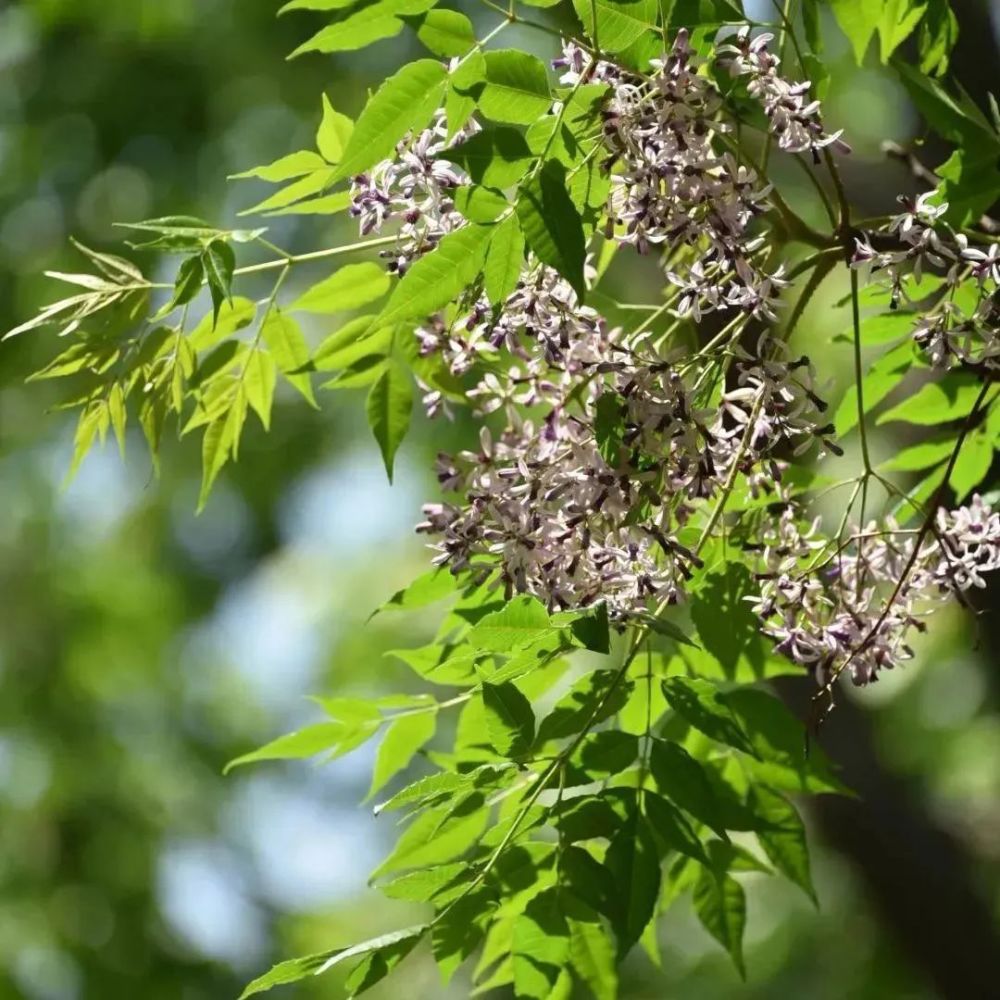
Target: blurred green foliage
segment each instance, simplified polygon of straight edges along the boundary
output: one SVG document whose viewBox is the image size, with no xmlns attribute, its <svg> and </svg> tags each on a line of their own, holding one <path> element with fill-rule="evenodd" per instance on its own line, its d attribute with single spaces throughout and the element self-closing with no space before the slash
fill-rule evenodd
<svg viewBox="0 0 1000 1000">
<path fill-rule="evenodd" d="M 410 683 L 404 668 L 380 654 L 433 624 L 419 614 L 364 621 L 368 612 L 416 572 L 423 558 L 409 528 L 430 485 L 429 458 L 439 445 L 424 424 L 406 447 L 391 495 L 354 399 L 315 413 L 288 397 L 269 437 L 253 432 L 204 513 L 195 519 L 200 457 L 191 443 L 167 443 L 163 478 L 154 482 L 140 446 L 122 464 L 110 448 L 90 458 L 69 490 L 59 490 L 72 445 L 66 420 L 42 412 L 57 390 L 23 387 L 23 378 L 56 351 L 43 335 L 5 343 L 0 361 L 0 603 L 0 997 L 33 1000 L 213 1000 L 237 995 L 248 977 L 279 956 L 319 950 L 385 930 L 383 902 L 363 882 L 392 835 L 363 805 L 369 756 L 322 768 L 274 764 L 221 776 L 224 762 L 315 715 L 306 694 L 396 691 Z M 348 107 L 395 61 L 390 42 L 365 64 L 365 78 L 344 75 L 358 64 L 322 56 L 283 61 L 307 33 L 294 18 L 275 19 L 272 3 L 228 0 L 25 0 L 0 11 L 0 328 L 30 316 L 48 293 L 42 270 L 67 265 L 67 235 L 105 247 L 119 238 L 107 222 L 186 211 L 229 225 L 254 193 L 224 182 L 227 175 L 311 143 L 324 90 Z M 672 910 L 662 929 L 662 973 L 638 953 L 624 970 L 623 995 L 636 998 L 931 997 L 933 993 L 905 963 L 841 858 L 822 851 L 816 862 L 819 912 L 791 887 L 770 884 L 750 893 L 749 984 L 743 985 L 685 908 Z M 980 659 L 954 654 L 945 628 L 917 666 L 881 685 L 873 710 L 881 755 L 925 796 L 933 812 L 969 853 L 997 909 L 1000 749 L 996 686 Z M 857 154 L 851 169 L 862 207 L 881 207 L 907 180 L 878 161 L 881 138 L 906 138 L 913 118 L 885 74 L 853 68 L 846 45 L 830 90 L 829 117 L 848 119 Z M 405 974 L 407 996 L 464 995 L 461 981 L 444 991 L 427 956 L 412 958 Z M 833 293 L 811 305 L 804 326 L 819 343 L 846 325 Z M 274 238 L 284 246 L 316 245 L 317 222 L 276 225 Z M 326 980 L 289 996 L 338 996 L 337 986 Z"/>
</svg>

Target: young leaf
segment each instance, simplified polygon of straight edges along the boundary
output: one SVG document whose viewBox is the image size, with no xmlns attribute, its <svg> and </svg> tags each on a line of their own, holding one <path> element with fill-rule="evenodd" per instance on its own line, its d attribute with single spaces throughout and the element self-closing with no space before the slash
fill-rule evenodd
<svg viewBox="0 0 1000 1000">
<path fill-rule="evenodd" d="M 652 834 L 645 819 L 637 809 L 633 809 L 624 824 L 610 843 L 605 859 L 605 864 L 615 878 L 617 893 L 610 901 L 612 907 L 611 920 L 618 944 L 618 957 L 620 961 L 638 940 L 646 926 L 655 916 L 661 877 L 659 857 Z"/>
<path fill-rule="evenodd" d="M 730 875 L 704 867 L 695 883 L 693 900 L 696 913 L 703 926 L 717 939 L 730 954 L 742 978 L 746 976 L 742 947 L 746 918 L 746 904 L 744 890 Z"/>
<path fill-rule="evenodd" d="M 495 306 L 502 305 L 507 298 L 516 288 L 524 262 L 525 240 L 516 215 L 511 215 L 495 228 L 487 251 L 484 268 L 484 287 L 490 303 Z"/>
<path fill-rule="evenodd" d="M 458 583 L 457 577 L 444 567 L 435 567 L 420 576 L 405 588 L 397 592 L 376 610 L 378 611 L 393 610 L 409 610 L 427 606 L 455 593 Z"/>
<path fill-rule="evenodd" d="M 273 183 L 279 183 L 297 178 L 326 167 L 326 161 L 317 153 L 309 149 L 289 154 L 269 164 L 231 175 L 230 179 L 247 179 L 254 178 Z"/>
<path fill-rule="evenodd" d="M 265 430 L 269 429 L 277 376 L 277 367 L 270 353 L 260 350 L 252 350 L 246 360 L 243 377 L 243 384 L 248 404 L 257 414 Z"/>
<path fill-rule="evenodd" d="M 361 172 L 380 160 L 392 155 L 397 142 L 409 131 L 416 132 L 426 126 L 441 103 L 447 79 L 447 73 L 443 65 L 436 60 L 426 59 L 407 64 L 385 82 L 371 98 L 356 123 L 332 180 L 337 181 Z"/>
<path fill-rule="evenodd" d="M 388 477 L 392 481 L 394 458 L 397 450 L 409 429 L 413 405 L 413 393 L 411 377 L 401 365 L 395 362 L 390 362 L 374 384 L 367 397 L 366 410 L 369 425 L 381 451 Z"/>
<path fill-rule="evenodd" d="M 719 690 L 716 686 L 705 680 L 680 676 L 672 676 L 661 681 L 662 690 L 669 705 L 692 726 L 712 739 L 726 744 L 754 756 L 754 750 Z"/>
<path fill-rule="evenodd" d="M 482 682 L 482 696 L 486 717 L 488 739 L 498 754 L 515 759 L 526 755 L 534 740 L 535 730 L 535 719 L 529 700 L 510 682 L 495 684 Z"/>
<path fill-rule="evenodd" d="M 484 116 L 498 122 L 527 125 L 548 112 L 552 102 L 545 66 L 535 55 L 512 49 L 485 53 L 485 83 L 479 86 L 477 103 Z"/>
<path fill-rule="evenodd" d="M 841 29 L 849 40 L 858 65 L 861 65 L 869 44 L 879 24 L 882 4 L 872 3 L 868 0 L 830 0 L 834 15 Z"/>
<path fill-rule="evenodd" d="M 323 116 L 316 138 L 317 147 L 323 158 L 328 164 L 335 165 L 340 162 L 354 126 L 350 118 L 336 111 L 330 102 L 325 93 L 322 97 L 323 107 Z"/>
<path fill-rule="evenodd" d="M 327 314 L 354 309 L 377 300 L 388 292 L 391 281 L 384 269 L 374 262 L 363 262 L 342 267 L 330 276 L 310 288 L 288 308 L 293 311 Z"/>
<path fill-rule="evenodd" d="M 222 303 L 227 302 L 232 306 L 231 287 L 235 263 L 235 255 L 231 246 L 225 240 L 213 240 L 202 254 L 204 272 L 210 291 L 213 307 L 213 322 L 217 322 Z"/>
<path fill-rule="evenodd" d="M 312 367 L 319 371 L 330 371 L 349 367 L 366 358 L 384 358 L 391 352 L 394 336 L 394 327 L 377 327 L 373 325 L 374 315 L 366 315 L 353 318 L 328 337 L 317 347 L 312 360 Z"/>
<path fill-rule="evenodd" d="M 376 3 L 322 29 L 292 52 L 289 59 L 311 52 L 329 53 L 358 50 L 378 41 L 398 35 L 404 24 L 390 9 L 388 5 Z"/>
<path fill-rule="evenodd" d="M 566 189 L 566 174 L 564 165 L 548 160 L 537 175 L 519 190 L 517 213 L 527 244 L 542 262 L 551 266 L 570 283 L 582 302 L 586 291 L 584 280 L 585 239 L 581 220 Z"/>
<path fill-rule="evenodd" d="M 408 270 L 393 292 L 378 320 L 380 326 L 408 319 L 422 319 L 455 300 L 481 271 L 491 231 L 489 227 L 469 224 L 445 236 L 434 250 L 417 260 Z"/>
<path fill-rule="evenodd" d="M 390 723 L 378 751 L 368 794 L 369 799 L 385 786 L 394 776 L 408 767 L 416 753 L 433 737 L 436 729 L 437 713 L 429 706 L 427 711 L 418 710 L 401 714 Z"/>
</svg>

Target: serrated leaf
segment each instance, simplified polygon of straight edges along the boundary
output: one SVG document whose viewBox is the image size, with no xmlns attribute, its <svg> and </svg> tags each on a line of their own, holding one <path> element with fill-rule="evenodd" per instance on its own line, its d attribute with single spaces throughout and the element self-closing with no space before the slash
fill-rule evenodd
<svg viewBox="0 0 1000 1000">
<path fill-rule="evenodd" d="M 552 101 L 545 65 L 536 56 L 514 49 L 507 49 L 485 53 L 485 82 L 479 86 L 476 98 L 479 109 L 486 118 L 505 123 L 528 125 L 549 111 Z"/>
<path fill-rule="evenodd" d="M 500 192 L 474 184 L 459 187 L 455 193 L 455 207 L 468 221 L 478 223 L 491 223 L 495 221 L 512 207 Z"/>
<path fill-rule="evenodd" d="M 374 358 L 379 359 L 387 357 L 393 345 L 394 333 L 393 327 L 376 327 L 373 323 L 376 317 L 367 315 L 354 318 L 321 342 L 313 356 L 311 367 L 319 371 L 330 371 L 349 367 L 364 358 Z"/>
<path fill-rule="evenodd" d="M 437 567 L 423 574 L 406 587 L 398 591 L 387 601 L 379 607 L 378 611 L 393 610 L 408 610 L 425 607 L 455 593 L 458 586 L 458 579 L 446 567 Z"/>
<path fill-rule="evenodd" d="M 217 476 L 236 449 L 246 412 L 246 400 L 243 391 L 237 391 L 225 412 L 211 421 L 205 430 L 202 449 L 202 481 L 198 504 L 199 512 L 204 506 Z"/>
<path fill-rule="evenodd" d="M 654 739 L 651 744 L 650 769 L 660 792 L 666 798 L 725 838 L 726 834 L 721 813 L 721 807 L 705 768 L 678 744 L 660 739 Z"/>
<path fill-rule="evenodd" d="M 742 949 L 743 936 L 746 922 L 746 903 L 743 888 L 731 877 L 704 867 L 695 882 L 693 900 L 695 911 L 702 924 L 723 946 L 729 953 L 742 978 L 746 975 Z"/>
<path fill-rule="evenodd" d="M 552 267 L 569 282 L 582 302 L 586 291 L 584 279 L 585 239 L 581 220 L 566 189 L 566 174 L 564 165 L 548 160 L 537 174 L 518 190 L 517 213 L 528 246 L 542 262 Z"/>
<path fill-rule="evenodd" d="M 481 886 L 448 907 L 433 925 L 432 932 L 433 953 L 440 972 L 442 982 L 447 984 L 457 969 L 475 950 L 483 940 L 497 905 L 495 890 L 486 886 Z"/>
<path fill-rule="evenodd" d="M 568 918 L 570 938 L 569 959 L 573 969 L 597 1000 L 615 1000 L 619 991 L 614 949 L 596 914 L 593 920 L 578 919 L 574 915 Z"/>
<path fill-rule="evenodd" d="M 587 36 L 598 41 L 602 51 L 613 53 L 622 52 L 649 30 L 657 30 L 658 0 L 630 0 L 626 2 L 613 2 L 609 0 L 573 0 L 574 9 L 584 26 Z"/>
<path fill-rule="evenodd" d="M 994 452 L 993 443 L 983 431 L 978 431 L 967 436 L 952 471 L 950 484 L 954 491 L 957 502 L 962 502 L 975 487 L 985 480 L 993 464 Z"/>
<path fill-rule="evenodd" d="M 638 940 L 646 926 L 655 916 L 661 877 L 659 857 L 652 834 L 645 818 L 635 808 L 610 843 L 604 862 L 615 879 L 617 893 L 611 900 L 611 920 L 618 944 L 618 957 L 620 961 Z"/>
<path fill-rule="evenodd" d="M 662 680 L 661 687 L 669 705 L 693 727 L 712 739 L 726 744 L 751 755 L 756 755 L 753 748 L 718 688 L 709 681 L 676 675 Z"/>
<path fill-rule="evenodd" d="M 262 326 L 261 336 L 273 357 L 278 369 L 289 383 L 301 393 L 311 405 L 316 406 L 309 374 L 300 370 L 307 366 L 309 359 L 309 347 L 297 322 L 276 307 L 271 309 Z"/>
<path fill-rule="evenodd" d="M 240 1000 L 268 990 L 275 986 L 291 984 L 311 976 L 319 975 L 343 961 L 379 950 L 396 947 L 404 949 L 408 943 L 411 949 L 428 929 L 428 925 L 423 924 L 380 936 L 350 947 L 316 954 L 280 963 L 264 975 L 250 983 L 241 995 Z"/>
<path fill-rule="evenodd" d="M 461 166 L 475 183 L 498 189 L 505 189 L 518 182 L 525 174 L 533 159 L 533 155 L 523 134 L 516 129 L 504 127 L 492 127 L 483 129 L 462 143 L 446 150 L 437 157 Z"/>
<path fill-rule="evenodd" d="M 380 449 L 389 480 L 392 481 L 395 454 L 409 429 L 414 399 L 410 374 L 397 362 L 390 362 L 372 386 L 366 401 L 366 412 L 369 425 Z"/>
<path fill-rule="evenodd" d="M 232 175 L 230 179 L 259 179 L 273 183 L 279 183 L 297 178 L 324 168 L 328 165 L 319 154 L 310 150 L 302 150 L 282 157 L 270 164 L 260 166 Z"/>
<path fill-rule="evenodd" d="M 663 797 L 648 791 L 644 793 L 644 807 L 655 837 L 661 840 L 667 848 L 678 852 L 703 863 L 709 863 L 704 847 L 687 818 L 677 807 Z"/>
<path fill-rule="evenodd" d="M 434 250 L 417 260 L 408 270 L 393 292 L 378 320 L 379 324 L 395 323 L 405 319 L 424 318 L 457 298 L 481 271 L 491 230 L 485 226 L 468 225 L 445 236 Z"/>
<path fill-rule="evenodd" d="M 495 306 L 502 305 L 510 294 L 516 289 L 524 263 L 525 240 L 517 216 L 511 215 L 496 227 L 491 237 L 484 264 L 484 287 L 490 303 Z"/>
<path fill-rule="evenodd" d="M 292 52 L 288 58 L 294 58 L 310 52 L 328 53 L 358 50 L 378 41 L 393 37 L 401 31 L 404 25 L 403 21 L 378 3 L 359 11 L 322 29 Z"/>
<path fill-rule="evenodd" d="M 257 414 L 265 430 L 269 430 L 277 377 L 277 367 L 272 356 L 266 352 L 254 349 L 248 356 L 244 370 L 243 381 L 248 403 Z"/>
<path fill-rule="evenodd" d="M 414 710 L 411 714 L 405 713 L 394 719 L 387 728 L 378 752 L 368 793 L 368 798 L 372 797 L 397 774 L 407 768 L 418 751 L 433 738 L 436 729 L 437 713 L 432 710 Z"/>
<path fill-rule="evenodd" d="M 391 283 L 390 276 L 375 262 L 363 262 L 342 267 L 307 290 L 288 308 L 292 311 L 300 311 L 323 314 L 328 314 L 357 308 L 375 301 L 387 293 Z"/>
<path fill-rule="evenodd" d="M 512 942 L 514 986 L 517 997 L 545 1000 L 550 997 L 569 955 L 569 929 L 563 909 L 559 887 L 544 889 L 530 901 L 521 915 L 515 919 Z"/>
<path fill-rule="evenodd" d="M 754 785 L 750 790 L 749 806 L 754 813 L 766 821 L 766 827 L 756 831 L 757 840 L 775 868 L 800 887 L 815 903 L 816 893 L 811 878 L 808 846 L 804 827 L 796 809 L 785 797 L 761 785 Z"/>
<path fill-rule="evenodd" d="M 339 721 L 330 721 L 313 724 L 295 732 L 281 736 L 255 751 L 236 758 L 227 764 L 224 773 L 244 764 L 264 761 L 302 759 L 326 752 L 332 757 L 349 752 L 359 746 L 377 732 L 381 723 L 380 719 L 350 724 Z"/>
<path fill-rule="evenodd" d="M 536 599 L 528 595 L 521 595 L 514 598 L 501 610 L 487 614 L 476 623 L 466 640 L 475 648 L 503 652 L 508 652 L 534 643 L 556 631 L 543 605 Z"/>
<path fill-rule="evenodd" d="M 617 712 L 627 700 L 634 682 L 622 679 L 619 671 L 603 670 L 594 672 L 582 678 L 559 700 L 539 727 L 538 740 L 539 744 L 551 739 L 559 739 L 574 735 L 588 723 L 597 724 Z"/>
<path fill-rule="evenodd" d="M 231 288 L 233 273 L 235 269 L 235 255 L 231 246 L 223 240 L 213 240 L 206 248 L 202 254 L 204 273 L 212 298 L 214 322 L 218 320 L 219 311 L 224 301 L 232 306 Z"/>
<path fill-rule="evenodd" d="M 446 58 L 463 56 L 471 50 L 476 43 L 476 36 L 472 23 L 467 16 L 459 12 L 445 9 L 434 9 L 416 18 L 407 18 L 415 28 L 418 39 L 434 54 Z"/>
<path fill-rule="evenodd" d="M 415 902 L 429 902 L 449 888 L 462 885 L 471 875 L 470 866 L 463 862 L 436 866 L 407 873 L 381 886 L 380 891 L 389 898 Z"/>
<path fill-rule="evenodd" d="M 382 980 L 411 952 L 425 932 L 426 928 L 421 928 L 420 932 L 387 942 L 367 951 L 361 960 L 345 979 L 344 986 L 352 999 L 360 995 Z"/>
<path fill-rule="evenodd" d="M 344 153 L 354 127 L 353 121 L 347 116 L 335 110 L 325 93 L 322 97 L 323 107 L 323 116 L 316 138 L 317 147 L 323 158 L 327 163 L 334 165 L 338 164 Z"/>
<path fill-rule="evenodd" d="M 256 315 L 257 307 L 251 300 L 235 296 L 231 302 L 223 305 L 214 324 L 211 315 L 205 316 L 191 332 L 187 339 L 192 348 L 198 351 L 206 350 L 252 323 Z"/>
<path fill-rule="evenodd" d="M 513 683 L 492 684 L 484 681 L 482 685 L 482 697 L 487 726 L 487 734 L 490 742 L 497 753 L 506 758 L 520 758 L 526 754 L 534 741 L 535 721 L 530 702 Z"/>
<path fill-rule="evenodd" d="M 340 180 L 361 172 L 383 159 L 392 156 L 398 141 L 409 131 L 418 131 L 425 127 L 441 104 L 448 73 L 439 61 L 428 59 L 409 63 L 383 83 L 367 104 L 357 121 L 333 180 Z"/>
</svg>

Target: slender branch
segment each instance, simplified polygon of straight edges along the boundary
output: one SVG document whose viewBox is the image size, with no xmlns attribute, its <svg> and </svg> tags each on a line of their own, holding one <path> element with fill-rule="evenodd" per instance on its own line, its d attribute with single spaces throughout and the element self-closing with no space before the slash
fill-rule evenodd
<svg viewBox="0 0 1000 1000">
<path fill-rule="evenodd" d="M 296 255 L 291 255 L 257 264 L 238 268 L 233 272 L 234 277 L 277 269 L 302 263 L 334 257 L 390 244 L 397 242 L 398 237 L 393 235 Z"/>
</svg>

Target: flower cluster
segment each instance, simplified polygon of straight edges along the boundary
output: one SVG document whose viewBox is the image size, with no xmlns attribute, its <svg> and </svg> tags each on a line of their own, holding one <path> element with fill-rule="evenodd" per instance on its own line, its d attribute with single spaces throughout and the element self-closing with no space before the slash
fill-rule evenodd
<svg viewBox="0 0 1000 1000">
<path fill-rule="evenodd" d="M 402 274 L 413 260 L 434 248 L 443 236 L 466 223 L 454 206 L 454 190 L 470 181 L 461 169 L 438 156 L 447 149 L 462 142 L 479 129 L 474 120 L 449 139 L 446 119 L 443 111 L 439 111 L 431 125 L 417 136 L 404 138 L 397 146 L 395 158 L 379 162 L 368 172 L 352 178 L 349 214 L 358 219 L 362 236 L 380 232 L 387 221 L 399 222 L 399 243 L 392 249 L 381 254 L 388 259 L 388 270 Z"/>
<path fill-rule="evenodd" d="M 969 505 L 952 511 L 938 510 L 929 540 L 921 531 L 901 531 L 890 521 L 880 530 L 873 523 L 836 544 L 818 537 L 818 522 L 803 528 L 801 513 L 790 506 L 764 533 L 760 594 L 754 600 L 754 609 L 780 652 L 815 671 L 818 683 L 825 684 L 846 671 L 857 686 L 875 682 L 883 669 L 890 669 L 913 656 L 907 640 L 911 629 L 924 630 L 924 617 L 938 604 L 973 587 L 984 587 L 983 574 L 1000 568 L 1000 515 L 977 495 Z"/>
<path fill-rule="evenodd" d="M 810 81 L 790 82 L 778 74 L 781 59 L 767 49 L 774 36 L 765 32 L 751 39 L 750 27 L 740 29 L 732 41 L 717 48 L 717 55 L 728 62 L 733 75 L 748 77 L 748 93 L 760 103 L 781 149 L 791 153 L 810 152 L 815 162 L 819 163 L 819 151 L 828 146 L 841 153 L 850 152 L 850 147 L 841 139 L 842 130 L 828 135 L 823 129 L 819 100 L 809 100 Z"/>
<path fill-rule="evenodd" d="M 949 205 L 940 201 L 938 192 L 932 190 L 917 197 L 900 196 L 903 212 L 893 217 L 878 234 L 894 244 L 890 249 L 875 249 L 868 238 L 857 239 L 851 266 L 868 270 L 888 285 L 894 309 L 906 295 L 906 279 L 911 275 L 919 282 L 928 268 L 945 272 L 935 306 L 923 311 L 913 330 L 914 339 L 936 368 L 980 366 L 990 369 L 1000 369 L 1000 310 L 995 295 L 1000 286 L 1000 244 L 992 243 L 986 248 L 970 246 L 965 234 L 954 233 L 944 220 Z M 966 288 L 968 295 L 957 295 Z"/>
</svg>

